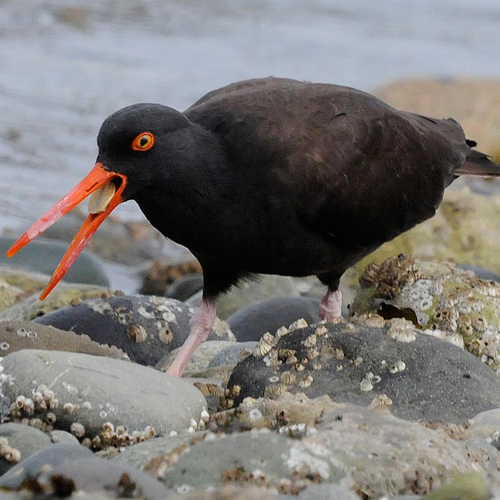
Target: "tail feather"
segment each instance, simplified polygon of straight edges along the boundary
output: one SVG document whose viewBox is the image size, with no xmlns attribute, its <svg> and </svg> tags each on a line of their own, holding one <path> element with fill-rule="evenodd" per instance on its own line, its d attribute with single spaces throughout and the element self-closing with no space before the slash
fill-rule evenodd
<svg viewBox="0 0 500 500">
<path fill-rule="evenodd" d="M 487 176 L 500 176 L 500 166 L 491 161 L 487 155 L 478 151 L 471 150 L 471 152 L 466 158 L 465 162 L 453 171 L 457 175 Z"/>
</svg>

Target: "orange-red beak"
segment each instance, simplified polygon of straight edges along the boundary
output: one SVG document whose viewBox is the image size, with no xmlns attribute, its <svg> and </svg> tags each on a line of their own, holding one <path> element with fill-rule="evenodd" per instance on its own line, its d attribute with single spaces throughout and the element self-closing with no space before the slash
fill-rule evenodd
<svg viewBox="0 0 500 500">
<path fill-rule="evenodd" d="M 90 214 L 76 235 L 40 297 L 40 301 L 45 298 L 63 277 L 76 259 L 88 241 L 108 215 L 124 200 L 121 195 L 126 186 L 127 179 L 125 175 L 106 170 L 102 164 L 98 162 L 87 176 L 71 191 L 26 231 L 12 246 L 7 253 L 8 258 L 12 256 L 76 206 L 87 197 L 102 187 L 105 194 L 98 193 L 100 198 L 92 204 L 94 208 L 89 207 Z M 118 187 L 109 181 L 117 178 L 121 180 Z"/>
</svg>

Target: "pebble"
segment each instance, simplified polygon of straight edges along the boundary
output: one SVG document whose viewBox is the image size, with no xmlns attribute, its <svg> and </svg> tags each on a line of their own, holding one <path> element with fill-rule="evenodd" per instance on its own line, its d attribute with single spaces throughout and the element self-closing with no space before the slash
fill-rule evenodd
<svg viewBox="0 0 500 500">
<path fill-rule="evenodd" d="M 0 475 L 2 475 L 18 463 L 30 456 L 46 448 L 52 444 L 50 437 L 38 429 L 15 423 L 5 423 L 0 426 Z"/>
<path fill-rule="evenodd" d="M 121 446 L 157 435 L 186 431 L 198 420 L 207 403 L 202 394 L 190 384 L 153 369 L 125 361 L 76 353 L 35 350 L 23 350 L 10 354 L 2 361 L 3 393 L 1 408 L 3 417 L 13 420 L 34 419 L 34 423 L 48 430 L 56 429 L 69 431 L 79 439 L 89 438 L 93 447 L 99 448 L 110 444 Z"/>
<path fill-rule="evenodd" d="M 0 488 L 14 490 L 20 487 L 24 480 L 36 477 L 49 467 L 51 469 L 62 464 L 80 460 L 93 456 L 92 452 L 88 449 L 78 444 L 65 444 L 53 444 L 32 455 L 25 459 L 0 477 Z"/>
</svg>

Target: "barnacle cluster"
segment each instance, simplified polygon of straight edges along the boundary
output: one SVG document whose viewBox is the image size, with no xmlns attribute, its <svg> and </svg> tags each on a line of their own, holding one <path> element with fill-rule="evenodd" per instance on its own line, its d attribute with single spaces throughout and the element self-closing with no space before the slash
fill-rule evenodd
<svg viewBox="0 0 500 500">
<path fill-rule="evenodd" d="M 386 319 L 394 318 L 388 334 L 402 341 L 406 331 L 410 337 L 415 335 L 409 322 L 424 333 L 446 340 L 473 353 L 497 372 L 500 368 L 500 286 L 497 282 L 481 280 L 471 271 L 462 270 L 452 262 L 438 263 L 421 261 L 412 257 L 399 256 L 386 259 L 382 264 L 370 264 L 360 279 L 361 289 L 355 299 L 351 309 L 354 316 L 377 313 Z M 403 318 L 408 321 L 399 323 Z"/>
</svg>

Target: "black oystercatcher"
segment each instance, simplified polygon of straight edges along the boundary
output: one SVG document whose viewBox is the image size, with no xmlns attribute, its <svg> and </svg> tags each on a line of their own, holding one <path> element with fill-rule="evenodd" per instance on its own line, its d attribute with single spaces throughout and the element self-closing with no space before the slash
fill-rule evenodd
<svg viewBox="0 0 500 500">
<path fill-rule="evenodd" d="M 191 321 L 191 332 L 169 373 L 180 376 L 195 348 L 205 340 L 215 318 L 215 299 L 237 282 L 259 272 L 296 276 L 316 275 L 329 288 L 320 306 L 320 316 L 328 321 L 341 315 L 339 280 L 346 269 L 385 242 L 434 215 L 446 187 L 461 174 L 500 176 L 500 167 L 491 162 L 486 155 L 471 149 L 476 143 L 467 140 L 460 125 L 452 119 L 438 120 L 396 110 L 370 95 L 354 89 L 326 84 L 315 84 L 277 78 L 246 80 L 208 93 L 183 113 L 159 104 L 137 104 L 123 108 L 106 119 L 98 133 L 98 159 L 91 173 L 37 222 L 7 252 L 11 256 L 93 192 L 89 205 L 90 215 L 74 239 L 40 299 L 44 298 L 63 276 L 96 229 L 119 203 L 134 198 L 150 222 L 168 237 L 188 247 L 200 261 L 204 275 L 203 305 Z"/>
</svg>

